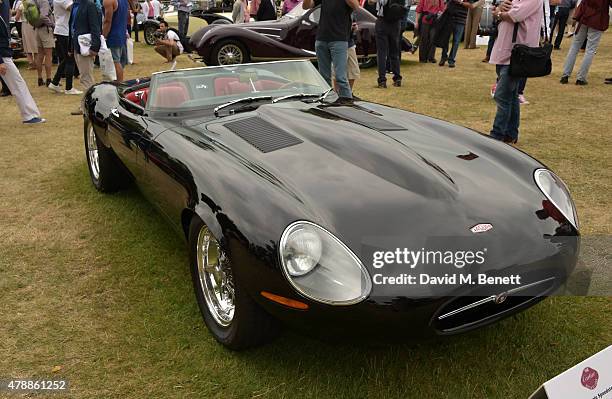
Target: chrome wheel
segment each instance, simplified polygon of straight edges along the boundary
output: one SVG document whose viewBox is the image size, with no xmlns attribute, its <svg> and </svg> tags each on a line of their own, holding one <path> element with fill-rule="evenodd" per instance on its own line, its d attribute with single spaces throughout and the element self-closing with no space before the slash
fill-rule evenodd
<svg viewBox="0 0 612 399">
<path fill-rule="evenodd" d="M 98 180 L 100 175 L 99 156 L 99 152 L 97 146 L 96 137 L 95 132 L 93 126 L 90 126 L 88 131 L 87 140 L 87 152 L 90 166 L 92 174 L 95 180 Z"/>
<path fill-rule="evenodd" d="M 228 327 L 233 320 L 235 308 L 235 300 L 234 283 L 229 260 L 217 241 L 208 228 L 203 226 L 198 235 L 197 248 L 198 276 L 200 284 L 207 307 L 217 324 L 223 327 Z"/>
<path fill-rule="evenodd" d="M 155 35 L 156 29 L 153 27 L 148 26 L 144 31 L 145 42 L 149 45 L 154 45 L 155 43 Z"/>
<path fill-rule="evenodd" d="M 220 48 L 217 54 L 218 65 L 227 65 L 240 64 L 244 62 L 244 55 L 242 49 L 237 45 L 233 43 L 227 43 Z"/>
</svg>

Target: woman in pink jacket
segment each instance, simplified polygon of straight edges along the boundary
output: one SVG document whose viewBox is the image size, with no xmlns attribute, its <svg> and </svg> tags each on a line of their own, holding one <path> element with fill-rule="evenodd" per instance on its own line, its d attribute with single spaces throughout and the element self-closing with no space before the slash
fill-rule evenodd
<svg viewBox="0 0 612 399">
<path fill-rule="evenodd" d="M 514 24 L 518 24 L 516 44 L 523 44 L 533 48 L 539 46 L 540 34 L 540 29 L 544 11 L 544 5 L 542 0 L 505 0 L 494 12 L 494 16 L 500 20 L 498 27 L 498 35 L 491 54 L 490 63 L 496 65 L 498 81 L 494 97 L 497 104 L 497 111 L 490 135 L 494 138 L 509 143 L 516 143 L 518 139 L 520 120 L 519 85 L 521 78 L 512 77 L 509 73 L 509 67 L 512 49 L 514 45 L 513 38 Z"/>
</svg>

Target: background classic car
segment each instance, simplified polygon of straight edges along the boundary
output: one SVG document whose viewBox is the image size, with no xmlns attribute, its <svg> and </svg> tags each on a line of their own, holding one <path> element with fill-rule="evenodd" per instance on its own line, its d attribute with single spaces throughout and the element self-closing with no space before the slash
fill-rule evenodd
<svg viewBox="0 0 612 399">
<path fill-rule="evenodd" d="M 456 334 L 489 324 L 536 304 L 562 284 L 577 263 L 579 231 L 575 208 L 565 185 L 541 163 L 515 148 L 460 126 L 391 107 L 363 101 L 345 107 L 333 103 L 336 97 L 309 60 L 173 70 L 118 85 L 103 83 L 94 86 L 83 98 L 85 152 L 92 183 L 100 192 L 113 192 L 133 182 L 187 241 L 196 300 L 211 334 L 222 344 L 235 350 L 257 345 L 273 337 L 279 321 L 327 337 L 361 336 L 370 339 L 390 333 L 404 340 L 415 337 Z M 476 247 L 489 247 L 489 273 L 522 275 L 524 286 L 486 293 L 468 284 L 436 291 L 435 295 L 416 295 L 416 287 L 399 287 L 397 294 L 384 293 L 372 283 L 375 271 L 367 256 L 368 237 L 375 237 L 385 249 L 395 246 L 384 238 L 394 236 L 419 248 L 432 240 L 449 247 L 466 238 Z"/>
<path fill-rule="evenodd" d="M 305 11 L 300 3 L 290 12 L 276 21 L 253 22 L 244 24 L 214 24 L 204 28 L 194 34 L 190 40 L 191 47 L 199 54 L 207 65 L 225 65 L 245 63 L 253 61 L 258 61 L 303 58 L 316 58 L 314 46 L 320 13 L 320 6 Z M 375 65 L 376 61 L 375 25 L 376 19 L 371 13 L 363 8 L 356 12 L 356 22 L 359 28 L 356 34 L 357 53 L 362 67 L 367 67 Z M 402 43 L 403 52 L 412 50 L 412 44 L 404 37 Z"/>
</svg>

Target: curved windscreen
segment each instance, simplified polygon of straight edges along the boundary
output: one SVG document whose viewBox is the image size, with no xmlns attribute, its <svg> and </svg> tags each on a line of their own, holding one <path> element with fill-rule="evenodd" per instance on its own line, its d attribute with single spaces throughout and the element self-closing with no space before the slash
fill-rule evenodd
<svg viewBox="0 0 612 399">
<path fill-rule="evenodd" d="M 302 60 L 298 61 L 285 61 L 188 69 L 157 73 L 152 76 L 148 96 L 147 109 L 158 110 L 186 111 L 213 107 L 224 103 L 249 97 L 269 96 L 275 98 L 297 94 L 315 95 L 327 92 L 330 88 L 309 60 Z"/>
</svg>

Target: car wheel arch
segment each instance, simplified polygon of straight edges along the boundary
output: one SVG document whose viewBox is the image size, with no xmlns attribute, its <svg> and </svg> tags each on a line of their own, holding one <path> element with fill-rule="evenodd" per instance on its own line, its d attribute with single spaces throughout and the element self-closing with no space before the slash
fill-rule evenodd
<svg viewBox="0 0 612 399">
<path fill-rule="evenodd" d="M 194 217 L 198 217 L 210 230 L 215 237 L 221 242 L 225 242 L 223 231 L 212 211 L 198 204 L 194 209 L 186 208 L 181 212 L 181 226 L 186 240 L 189 241 L 189 231 L 191 223 Z"/>
</svg>

